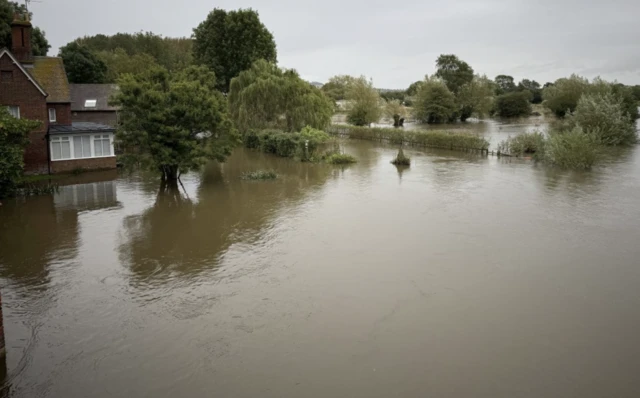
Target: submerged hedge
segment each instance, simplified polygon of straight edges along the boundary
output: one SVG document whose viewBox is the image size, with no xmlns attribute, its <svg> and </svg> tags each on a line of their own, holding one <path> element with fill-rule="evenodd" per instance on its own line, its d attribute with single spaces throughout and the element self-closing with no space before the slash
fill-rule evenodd
<svg viewBox="0 0 640 398">
<path fill-rule="evenodd" d="M 334 135 L 344 136 L 349 138 L 379 141 L 388 141 L 395 144 L 404 144 L 415 146 L 456 150 L 467 150 L 487 151 L 489 147 L 489 143 L 484 137 L 469 133 L 462 133 L 443 131 L 417 130 L 408 130 L 393 128 L 380 128 L 362 127 L 342 125 L 331 125 L 327 132 Z"/>
<path fill-rule="evenodd" d="M 313 160 L 319 156 L 319 152 L 325 149 L 327 142 L 330 137 L 322 131 L 310 129 L 304 129 L 299 133 L 293 133 L 276 130 L 250 131 L 244 137 L 244 143 L 247 148 L 252 148 L 259 149 L 267 153 L 271 153 L 281 157 L 289 157 L 299 159 L 305 161 Z"/>
</svg>

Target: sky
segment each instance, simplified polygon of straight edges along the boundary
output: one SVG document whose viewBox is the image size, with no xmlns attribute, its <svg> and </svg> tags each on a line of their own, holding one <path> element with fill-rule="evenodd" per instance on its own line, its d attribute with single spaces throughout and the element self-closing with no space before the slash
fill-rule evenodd
<svg viewBox="0 0 640 398">
<path fill-rule="evenodd" d="M 279 66 L 297 70 L 304 79 L 325 83 L 331 76 L 341 74 L 364 75 L 372 79 L 378 88 L 401 89 L 435 71 L 435 61 L 439 54 L 455 54 L 470 64 L 476 72 L 492 78 L 500 74 L 511 75 L 518 81 L 524 78 L 535 80 L 543 84 L 574 73 L 590 78 L 598 76 L 628 84 L 640 84 L 640 0 L 405 0 L 401 2 L 373 0 L 182 0 L 34 0 L 29 7 L 34 14 L 34 24 L 44 29 L 52 47 L 49 55 L 57 55 L 59 47 L 80 36 L 124 32 L 150 31 L 168 37 L 190 36 L 193 28 L 203 21 L 214 7 L 227 9 L 252 8 L 258 11 L 262 21 L 273 34 L 277 45 Z"/>
</svg>

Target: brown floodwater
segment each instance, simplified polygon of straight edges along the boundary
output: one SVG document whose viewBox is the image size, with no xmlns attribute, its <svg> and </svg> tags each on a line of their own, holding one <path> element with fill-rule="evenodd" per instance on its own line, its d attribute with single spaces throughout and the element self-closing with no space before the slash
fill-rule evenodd
<svg viewBox="0 0 640 398">
<path fill-rule="evenodd" d="M 640 389 L 640 147 L 620 152 L 589 173 L 560 171 L 517 159 L 501 159 L 445 151 L 406 149 L 413 162 L 410 168 L 398 169 L 389 163 L 397 148 L 369 142 L 350 141 L 344 147 L 360 161 L 347 168 L 299 163 L 238 148 L 222 167 L 212 163 L 202 172 L 184 176 L 184 191 L 161 191 L 157 177 L 142 174 L 90 173 L 67 179 L 57 195 L 5 201 L 0 208 L 0 282 L 7 346 L 5 396 L 16 397 L 500 397 L 639 397 Z M 241 172 L 271 168 L 281 175 L 276 181 L 244 181 Z"/>
</svg>

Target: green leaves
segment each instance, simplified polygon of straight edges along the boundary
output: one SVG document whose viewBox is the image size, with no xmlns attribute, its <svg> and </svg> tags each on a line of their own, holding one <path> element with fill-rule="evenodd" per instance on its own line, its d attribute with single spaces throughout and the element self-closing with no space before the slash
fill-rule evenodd
<svg viewBox="0 0 640 398">
<path fill-rule="evenodd" d="M 0 107 L 0 198 L 11 193 L 22 173 L 24 164 L 23 163 L 24 149 L 29 144 L 28 134 L 40 125 L 40 122 L 23 119 L 17 119 L 10 115 L 4 107 Z"/>
<path fill-rule="evenodd" d="M 59 56 L 63 59 L 64 64 L 68 79 L 70 83 L 104 83 L 106 79 L 107 68 L 104 62 L 95 54 L 86 47 L 74 42 L 73 42 L 61 48 Z"/>
</svg>

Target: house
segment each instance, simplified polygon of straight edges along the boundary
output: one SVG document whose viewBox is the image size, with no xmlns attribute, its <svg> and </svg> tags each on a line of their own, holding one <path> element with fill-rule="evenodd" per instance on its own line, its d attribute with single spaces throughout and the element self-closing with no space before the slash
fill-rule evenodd
<svg viewBox="0 0 640 398">
<path fill-rule="evenodd" d="M 109 100 L 117 91 L 119 87 L 115 84 L 70 84 L 72 121 L 75 122 L 90 122 L 104 124 L 115 128 L 118 120 L 117 107 L 109 105 Z"/>
<path fill-rule="evenodd" d="M 90 122 L 72 122 L 71 103 L 71 94 L 62 59 L 57 57 L 33 56 L 30 43 L 32 26 L 27 17 L 16 14 L 12 23 L 12 49 L 0 49 L 0 106 L 5 106 L 14 117 L 40 121 L 41 125 L 29 135 L 30 143 L 24 153 L 25 173 L 30 174 L 56 173 L 67 172 L 76 169 L 107 169 L 116 167 L 113 145 L 115 128 L 107 125 Z"/>
</svg>

